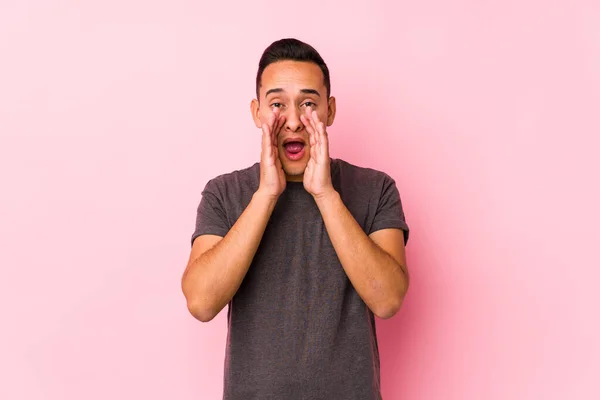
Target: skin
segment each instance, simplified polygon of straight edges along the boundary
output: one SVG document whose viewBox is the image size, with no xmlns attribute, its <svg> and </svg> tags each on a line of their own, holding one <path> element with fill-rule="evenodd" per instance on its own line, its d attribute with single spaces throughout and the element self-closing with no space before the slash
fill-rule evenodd
<svg viewBox="0 0 600 400">
<path fill-rule="evenodd" d="M 257 127 L 268 131 L 270 143 L 274 148 L 272 156 L 281 163 L 285 177 L 287 181 L 302 181 L 305 170 L 312 164 L 310 154 L 311 147 L 309 132 L 305 127 L 308 123 L 311 111 L 316 114 L 319 121 L 326 121 L 327 126 L 331 126 L 334 122 L 336 109 L 336 102 L 334 97 L 327 98 L 327 91 L 325 86 L 322 72 L 316 64 L 307 62 L 282 61 L 268 65 L 263 72 L 259 91 L 260 99 L 254 99 L 251 103 L 251 110 L 254 121 Z M 296 161 L 292 161 L 283 156 L 284 151 L 283 144 L 285 140 L 292 137 L 301 137 L 307 146 L 303 159 Z"/>
<path fill-rule="evenodd" d="M 403 231 L 396 229 L 382 229 L 367 236 L 342 201 L 331 180 L 328 137 L 326 127 L 333 123 L 335 116 L 335 98 L 327 96 L 322 73 L 317 64 L 292 61 L 281 61 L 269 65 L 263 72 L 258 98 L 251 101 L 251 110 L 255 125 L 262 130 L 262 147 L 260 165 L 260 184 L 248 206 L 225 237 L 206 235 L 198 237 L 194 242 L 182 281 L 182 287 L 190 313 L 202 322 L 210 321 L 230 302 L 246 275 L 278 198 L 285 189 L 287 181 L 303 182 L 305 188 L 313 197 L 321 213 L 329 236 L 344 270 L 357 292 L 373 313 L 380 318 L 390 318 L 399 310 L 408 287 L 408 282 Z M 294 162 L 285 157 L 283 143 L 291 137 L 298 138 L 306 143 L 305 156 Z"/>
</svg>

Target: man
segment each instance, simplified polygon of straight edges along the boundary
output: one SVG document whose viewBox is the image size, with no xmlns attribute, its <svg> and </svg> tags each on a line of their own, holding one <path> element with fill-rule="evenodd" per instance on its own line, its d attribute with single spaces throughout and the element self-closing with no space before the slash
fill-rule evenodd
<svg viewBox="0 0 600 400">
<path fill-rule="evenodd" d="M 342 160 L 330 158 L 326 126 L 332 126 L 336 111 L 335 98 L 330 95 L 330 77 L 326 64 L 314 47 L 294 39 L 282 39 L 266 48 L 259 63 L 256 85 L 257 97 L 251 103 L 252 116 L 257 127 L 262 129 L 262 150 L 259 164 L 211 179 L 206 185 L 199 205 L 189 261 L 182 280 L 182 287 L 190 313 L 202 322 L 210 321 L 228 304 L 228 332 L 225 362 L 224 400 L 311 399 L 380 400 L 379 357 L 374 316 L 390 319 L 398 310 L 409 287 L 404 248 L 409 233 L 396 184 L 386 173 L 352 165 Z"/>
</svg>

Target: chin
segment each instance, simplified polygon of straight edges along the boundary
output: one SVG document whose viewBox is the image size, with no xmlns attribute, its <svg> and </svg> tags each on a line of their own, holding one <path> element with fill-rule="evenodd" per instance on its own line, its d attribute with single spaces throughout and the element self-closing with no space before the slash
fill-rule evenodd
<svg viewBox="0 0 600 400">
<path fill-rule="evenodd" d="M 304 172 L 306 168 L 306 162 L 301 162 L 303 163 L 293 163 L 296 165 L 291 165 L 287 163 L 283 163 L 283 169 L 285 173 L 288 177 L 294 178 L 298 178 L 298 180 L 301 180 L 303 176 Z"/>
</svg>

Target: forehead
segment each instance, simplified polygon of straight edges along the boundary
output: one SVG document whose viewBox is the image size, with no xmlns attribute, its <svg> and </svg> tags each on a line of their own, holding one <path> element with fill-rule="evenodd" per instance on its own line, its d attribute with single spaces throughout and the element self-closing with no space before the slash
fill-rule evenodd
<svg viewBox="0 0 600 400">
<path fill-rule="evenodd" d="M 260 92 L 262 97 L 267 90 L 275 88 L 281 88 L 290 93 L 298 92 L 302 89 L 315 89 L 323 93 L 325 90 L 323 73 L 317 64 L 310 62 L 302 62 L 285 60 L 273 63 L 266 67 L 262 74 Z"/>
</svg>

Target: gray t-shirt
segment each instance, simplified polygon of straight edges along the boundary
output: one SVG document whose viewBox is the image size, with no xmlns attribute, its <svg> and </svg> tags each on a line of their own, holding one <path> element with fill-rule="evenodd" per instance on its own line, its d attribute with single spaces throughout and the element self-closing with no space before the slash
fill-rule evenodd
<svg viewBox="0 0 600 400">
<path fill-rule="evenodd" d="M 249 270 L 228 308 L 228 333 L 225 359 L 224 400 L 336 400 L 381 400 L 380 385 L 379 356 L 374 316 L 352 286 L 335 252 L 314 199 L 304 188 L 302 182 L 287 182 L 286 189 L 279 198 Z M 340 194 L 345 205 L 367 234 L 387 227 L 405 230 L 405 241 L 408 240 L 408 231 L 398 191 L 393 179 L 383 172 L 352 165 L 339 159 L 331 159 L 331 174 L 334 187 Z M 206 184 L 197 212 L 196 229 L 192 236 L 192 243 L 197 236 L 207 234 L 225 236 L 247 206 L 259 184 L 259 163 L 248 168 L 216 177 Z"/>
</svg>

